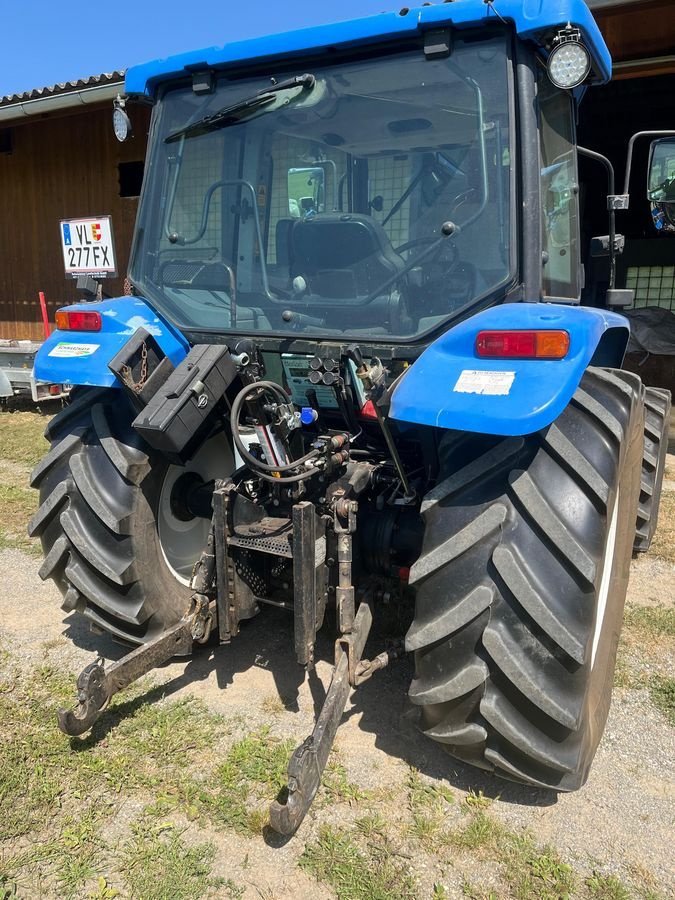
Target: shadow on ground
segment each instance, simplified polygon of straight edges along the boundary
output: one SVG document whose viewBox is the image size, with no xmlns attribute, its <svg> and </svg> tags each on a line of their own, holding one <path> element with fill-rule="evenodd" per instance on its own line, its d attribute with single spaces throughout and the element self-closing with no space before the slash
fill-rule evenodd
<svg viewBox="0 0 675 900">
<path fill-rule="evenodd" d="M 359 715 L 358 728 L 375 735 L 375 746 L 381 751 L 414 767 L 424 774 L 463 790 L 482 791 L 485 796 L 518 805 L 545 807 L 557 803 L 557 794 L 496 778 L 489 773 L 466 765 L 445 753 L 441 747 L 423 736 L 416 727 L 416 709 L 407 700 L 407 692 L 413 673 L 412 657 L 408 656 L 375 675 L 353 693 L 342 723 Z M 273 678 L 278 697 L 288 711 L 298 713 L 299 689 L 307 677 L 316 717 L 321 709 L 328 683 L 323 683 L 315 671 L 308 675 L 295 661 L 292 639 L 292 621 L 285 611 L 265 608 L 256 619 L 242 623 L 240 634 L 228 645 L 198 647 L 193 656 L 185 660 L 185 668 L 182 674 L 134 699 L 117 705 L 102 717 L 87 740 L 86 747 L 96 743 L 126 715 L 130 715 L 144 703 L 153 701 L 214 677 L 219 689 L 227 691 L 237 674 L 246 672 L 255 667 L 268 671 Z M 120 659 L 129 650 L 105 634 L 92 634 L 84 617 L 77 615 L 67 617 L 64 635 L 79 647 L 110 660 Z M 334 624 L 329 620 L 317 637 L 316 660 L 332 664 Z M 366 656 L 375 656 L 384 649 L 386 640 L 392 636 L 375 624 L 366 646 Z M 305 737 L 306 726 L 299 721 L 297 739 L 298 745 Z"/>
</svg>

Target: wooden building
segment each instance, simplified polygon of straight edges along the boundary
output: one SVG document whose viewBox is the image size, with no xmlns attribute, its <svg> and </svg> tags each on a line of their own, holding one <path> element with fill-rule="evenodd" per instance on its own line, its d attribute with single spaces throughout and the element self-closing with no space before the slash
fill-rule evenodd
<svg viewBox="0 0 675 900">
<path fill-rule="evenodd" d="M 142 176 L 150 111 L 137 105 L 130 110 L 135 137 L 122 144 L 115 140 L 111 125 L 112 99 L 123 90 L 123 73 L 117 72 L 0 99 L 0 338 L 41 340 L 43 333 L 37 292 L 45 291 L 51 321 L 56 308 L 79 299 L 73 281 L 65 277 L 59 237 L 60 219 L 111 214 L 119 276 L 106 282 L 104 292 L 113 295 L 122 293 Z"/>
</svg>

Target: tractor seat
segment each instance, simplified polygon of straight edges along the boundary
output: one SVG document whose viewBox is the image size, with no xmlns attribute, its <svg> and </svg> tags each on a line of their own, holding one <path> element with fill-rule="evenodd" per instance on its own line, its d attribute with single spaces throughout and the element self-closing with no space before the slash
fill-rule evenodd
<svg viewBox="0 0 675 900">
<path fill-rule="evenodd" d="M 366 297 L 381 284 L 403 269 L 405 263 L 401 256 L 395 252 L 383 227 L 370 216 L 350 213 L 326 213 L 295 222 L 290 232 L 290 272 L 292 278 L 302 276 L 307 282 L 310 293 L 327 298 L 341 299 Z"/>
</svg>

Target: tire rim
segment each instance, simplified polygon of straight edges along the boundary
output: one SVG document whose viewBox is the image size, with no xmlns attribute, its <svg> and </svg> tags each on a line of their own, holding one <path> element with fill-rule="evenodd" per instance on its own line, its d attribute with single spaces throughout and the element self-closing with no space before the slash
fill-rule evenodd
<svg viewBox="0 0 675 900">
<path fill-rule="evenodd" d="M 189 586 L 194 565 L 207 543 L 211 520 L 197 517 L 184 521 L 176 517 L 171 506 L 172 491 L 177 480 L 187 472 L 195 472 L 205 481 L 227 477 L 234 469 L 232 451 L 224 435 L 220 434 L 208 440 L 185 466 L 169 465 L 164 478 L 160 492 L 157 511 L 157 529 L 160 547 L 164 561 L 174 577 L 185 586 Z"/>
<path fill-rule="evenodd" d="M 617 490 L 608 536 L 598 599 L 598 607 L 592 647 L 591 669 L 593 669 L 606 611 L 613 568 L 617 534 L 619 506 L 619 490 Z"/>
</svg>

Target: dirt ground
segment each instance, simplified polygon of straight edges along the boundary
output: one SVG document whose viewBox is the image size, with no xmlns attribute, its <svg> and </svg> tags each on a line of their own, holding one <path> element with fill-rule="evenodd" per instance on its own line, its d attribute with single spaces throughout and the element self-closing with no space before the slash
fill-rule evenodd
<svg viewBox="0 0 675 900">
<path fill-rule="evenodd" d="M 97 802 L 107 804 L 99 843 L 104 848 L 81 878 L 63 879 L 38 852 L 23 864 L 20 853 L 49 840 L 48 818 L 56 822 L 69 802 L 83 817 L 87 800 L 75 791 L 44 803 L 44 821 L 0 843 L 0 899 L 12 897 L 176 898 L 201 896 L 261 898 L 518 897 L 528 898 L 589 897 L 623 900 L 675 896 L 675 872 L 672 849 L 675 830 L 675 729 L 673 720 L 675 572 L 674 548 L 656 543 L 657 550 L 633 562 L 625 627 L 610 718 L 587 785 L 577 793 L 557 795 L 517 786 L 457 763 L 416 731 L 414 709 L 405 699 L 412 665 L 403 659 L 353 693 L 338 734 L 330 775 L 297 835 L 285 842 L 257 822 L 240 828 L 178 801 L 152 814 L 152 802 L 164 789 L 161 773 L 139 787 L 106 787 Z M 329 678 L 331 645 L 328 637 L 319 644 L 317 674 L 304 680 L 288 646 L 288 621 L 275 609 L 246 624 L 232 646 L 204 649 L 188 662 L 175 661 L 155 672 L 129 705 L 128 719 L 142 714 L 144 697 L 167 709 L 188 697 L 196 698 L 221 732 L 199 759 L 206 783 L 233 741 L 254 733 L 283 746 L 286 753 L 308 734 Z M 113 660 L 125 651 L 105 636 L 92 634 L 81 617 L 62 613 L 58 588 L 37 578 L 39 561 L 30 549 L 5 540 L 0 551 L 0 692 L 11 671 L 14 695 L 38 673 L 50 696 L 50 671 L 69 679 L 98 654 Z M 178 829 L 184 848 L 210 847 L 208 876 L 181 884 L 180 864 L 171 879 L 144 886 L 127 853 L 124 870 L 110 848 L 127 847 L 130 833 L 139 847 L 138 822 L 151 816 L 158 829 Z M 115 752 L 115 741 L 125 728 L 125 705 L 97 735 L 92 753 Z M 675 494 L 675 457 L 671 453 L 664 494 L 672 511 Z M 20 459 L 0 467 L 2 479 L 27 473 L 30 466 Z M 194 763 L 186 757 L 187 774 L 199 780 Z M 169 872 L 166 854 L 160 859 L 161 878 Z M 65 856 L 82 851 L 77 839 Z M 662 527 L 672 535 L 675 517 Z M 71 832 L 59 826 L 57 842 Z"/>
</svg>

